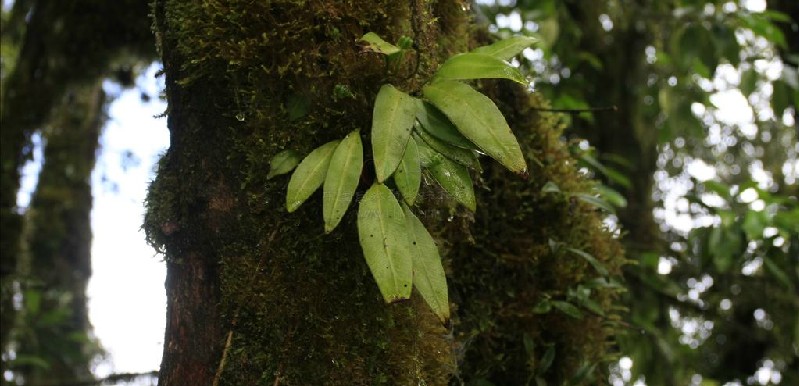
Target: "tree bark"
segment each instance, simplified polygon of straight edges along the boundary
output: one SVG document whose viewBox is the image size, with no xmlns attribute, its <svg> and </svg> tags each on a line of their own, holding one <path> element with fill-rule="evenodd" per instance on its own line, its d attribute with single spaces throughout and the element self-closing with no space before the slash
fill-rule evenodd
<svg viewBox="0 0 799 386">
<path fill-rule="evenodd" d="M 537 376 L 554 384 L 569 381 L 581 366 L 596 366 L 607 354 L 606 340 L 612 335 L 613 313 L 573 318 L 555 311 L 542 317 L 530 310 L 544 298 L 569 299 L 569 293 L 597 277 L 589 263 L 550 246 L 553 239 L 592 254 L 616 275 L 623 260 L 617 243 L 601 228 L 599 215 L 589 206 L 561 194 L 544 195 L 540 189 L 551 180 L 568 192 L 589 191 L 592 184 L 581 178 L 561 141 L 558 121 L 538 116 L 533 107 L 546 104 L 520 88 L 484 81 L 480 87 L 498 103 L 521 138 L 531 163 L 531 182 L 489 168 L 478 189 L 485 205 L 476 218 L 454 205 L 434 184 L 424 184 L 429 191 L 417 208 L 443 250 L 453 252 L 446 259 L 457 313 L 452 322 L 443 326 L 415 292 L 408 302 L 385 305 L 364 261 L 355 230 L 355 203 L 334 233 L 322 235 L 321 198 L 316 194 L 291 215 L 283 209 L 287 176 L 266 180 L 270 158 L 285 147 L 305 152 L 357 129 L 368 137 L 373 100 L 381 84 L 390 83 L 415 96 L 443 60 L 487 40 L 483 32 L 472 36 L 467 1 L 291 2 L 207 1 L 202 6 L 181 1 L 157 0 L 154 12 L 166 77 L 171 146 L 159 164 L 158 176 L 149 189 L 145 227 L 150 242 L 167 257 L 168 316 L 160 385 L 325 384 L 412 384 L 445 385 L 451 382 L 495 381 L 499 384 L 524 384 Z M 355 42 L 366 32 L 375 32 L 390 42 L 408 35 L 415 43 L 411 54 L 391 65 Z M 611 309 L 616 292 L 597 288 L 594 299 L 605 311 Z M 552 346 L 559 352 L 551 367 L 537 366 Z M 373 171 L 366 167 L 359 190 L 370 186 Z"/>
</svg>

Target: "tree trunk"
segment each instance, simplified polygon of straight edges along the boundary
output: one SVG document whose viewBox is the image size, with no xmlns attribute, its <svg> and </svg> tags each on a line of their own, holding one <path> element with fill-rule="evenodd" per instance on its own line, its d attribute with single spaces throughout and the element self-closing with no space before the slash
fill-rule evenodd
<svg viewBox="0 0 799 386">
<path fill-rule="evenodd" d="M 3 25 L 3 34 L 8 43 L 19 46 L 19 53 L 11 71 L 3 80 L 0 120 L 0 242 L 0 304 L 2 317 L 0 325 L 0 349 L 5 350 L 15 323 L 15 311 L 12 301 L 20 257 L 21 236 L 23 227 L 22 209 L 17 207 L 16 196 L 20 186 L 20 169 L 31 156 L 32 147 L 29 137 L 49 121 L 52 110 L 71 86 L 92 84 L 106 75 L 117 65 L 151 57 L 153 53 L 149 27 L 147 2 L 140 0 L 106 2 L 90 0 L 50 1 L 15 0 L 9 25 Z M 5 371 L 5 360 L 0 367 L 0 372 Z"/>
<path fill-rule="evenodd" d="M 101 82 L 97 81 L 93 84 L 78 88 L 68 94 L 53 114 L 53 118 L 44 133 L 44 162 L 37 187 L 26 215 L 26 252 L 30 256 L 23 269 L 23 294 L 26 306 L 21 311 L 23 322 L 18 329 L 16 356 L 37 358 L 47 363 L 49 368 L 26 366 L 16 369 L 27 384 L 47 384 L 68 381 L 83 381 L 91 378 L 91 362 L 100 350 L 92 339 L 87 306 L 86 290 L 91 273 L 91 225 L 90 216 L 92 200 L 91 175 L 95 162 L 99 135 L 105 120 L 105 98 Z"/>
<path fill-rule="evenodd" d="M 475 217 L 454 206 L 434 185 L 417 208 L 444 251 L 453 251 L 447 260 L 454 302 L 463 305 L 451 323 L 443 326 L 415 292 L 408 302 L 385 305 L 361 254 L 352 207 L 334 233 L 323 235 L 320 196 L 315 195 L 292 215 L 283 210 L 287 177 L 266 179 L 270 158 L 285 147 L 305 152 L 357 129 L 366 136 L 371 126 L 372 103 L 381 84 L 391 83 L 415 96 L 445 58 L 466 51 L 485 35 L 471 36 L 467 1 L 287 2 L 211 1 L 198 5 L 180 1 L 157 0 L 153 11 L 166 75 L 171 147 L 160 162 L 158 176 L 150 188 L 144 225 L 151 243 L 166 254 L 168 311 L 160 385 L 448 384 L 450 378 L 466 382 L 489 381 L 521 385 L 537 376 L 555 383 L 567 382 L 579 368 L 594 366 L 607 355 L 605 343 L 614 320 L 612 313 L 578 318 L 554 311 L 541 317 L 530 310 L 544 298 L 569 299 L 571 291 L 597 277 L 587 262 L 550 246 L 553 239 L 591 253 L 612 272 L 618 273 L 621 258 L 618 246 L 600 227 L 600 217 L 588 206 L 564 195 L 540 193 L 545 183 L 552 180 L 567 192 L 588 191 L 590 184 L 580 178 L 559 138 L 559 123 L 538 116 L 535 109 L 543 103 L 519 88 L 485 81 L 481 87 L 496 100 L 521 138 L 530 161 L 533 180 L 528 182 L 489 167 L 479 193 L 486 204 Z M 386 65 L 381 56 L 365 51 L 356 40 L 371 31 L 392 42 L 404 35 L 414 40 L 413 53 L 398 63 Z M 594 301 L 609 310 L 616 292 L 597 288 Z M 544 357 L 558 347 L 553 366 L 537 366 Z M 365 168 L 359 192 L 371 184 L 373 170 Z"/>
</svg>

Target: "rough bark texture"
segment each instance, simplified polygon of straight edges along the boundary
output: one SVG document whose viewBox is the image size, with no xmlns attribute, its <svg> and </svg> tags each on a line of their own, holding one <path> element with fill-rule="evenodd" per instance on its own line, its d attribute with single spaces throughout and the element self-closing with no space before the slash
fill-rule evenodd
<svg viewBox="0 0 799 386">
<path fill-rule="evenodd" d="M 431 385 L 489 380 L 502 384 L 523 384 L 537 376 L 559 385 L 581 369 L 595 367 L 607 355 L 605 343 L 615 318 L 612 313 L 573 318 L 557 311 L 535 316 L 530 309 L 544 299 L 572 300 L 570 293 L 599 276 L 584 259 L 549 246 L 552 239 L 593 254 L 616 274 L 622 261 L 618 244 L 602 229 L 597 212 L 563 194 L 542 194 L 541 187 L 551 180 L 568 192 L 589 191 L 591 185 L 578 174 L 559 138 L 560 123 L 538 116 L 534 107 L 546 104 L 517 87 L 485 82 L 481 87 L 499 103 L 524 143 L 533 176 L 529 182 L 487 166 L 486 180 L 479 185 L 482 200 L 475 217 L 455 205 L 435 185 L 424 183 L 427 192 L 417 208 L 446 253 L 456 315 L 450 325 L 442 325 L 416 293 L 409 302 L 385 305 L 361 255 L 353 207 L 331 235 L 323 235 L 320 198 L 317 193 L 296 212 L 288 215 L 284 208 L 286 177 L 265 180 L 270 158 L 285 147 L 305 152 L 357 129 L 368 138 L 372 105 L 379 86 L 387 81 L 415 96 L 445 57 L 468 50 L 483 35 L 470 32 L 468 3 L 455 1 L 303 2 L 206 1 L 201 5 L 165 0 L 156 2 L 154 12 L 166 75 L 171 147 L 161 161 L 157 177 L 149 191 L 145 228 L 152 244 L 167 255 L 168 320 L 160 385 L 208 384 L 217 385 L 269 384 L 298 385 L 426 384 Z M 355 41 L 370 30 L 393 42 L 404 34 L 415 41 L 414 54 L 387 66 L 382 56 L 365 51 Z M 591 298 L 608 311 L 616 292 L 593 287 Z M 558 350 L 553 365 L 547 368 L 537 365 L 551 346 Z M 366 167 L 359 192 L 371 185 L 373 171 Z"/>
</svg>

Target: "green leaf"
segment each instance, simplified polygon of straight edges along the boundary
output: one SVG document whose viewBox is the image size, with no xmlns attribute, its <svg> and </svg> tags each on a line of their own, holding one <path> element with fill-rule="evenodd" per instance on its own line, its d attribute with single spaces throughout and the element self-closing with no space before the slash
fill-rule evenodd
<svg viewBox="0 0 799 386">
<path fill-rule="evenodd" d="M 270 179 L 276 176 L 288 173 L 294 169 L 301 160 L 301 156 L 296 152 L 292 150 L 284 150 L 274 156 L 270 162 L 270 170 L 267 175 L 267 179 Z"/>
<path fill-rule="evenodd" d="M 784 286 L 788 289 L 793 290 L 793 284 L 790 279 L 788 274 L 776 263 L 768 256 L 764 256 L 763 259 L 765 269 L 773 276 Z"/>
<path fill-rule="evenodd" d="M 556 308 L 566 314 L 576 319 L 582 319 L 583 316 L 581 311 L 577 307 L 570 303 L 565 301 L 552 301 L 552 306 Z"/>
<path fill-rule="evenodd" d="M 528 83 L 526 79 L 519 70 L 503 60 L 490 55 L 477 53 L 465 53 L 453 56 L 442 65 L 434 76 L 434 82 L 440 80 L 457 80 L 480 79 L 508 79 L 524 85 Z"/>
<path fill-rule="evenodd" d="M 372 143 L 374 163 L 378 181 L 382 183 L 395 171 L 403 156 L 415 120 L 416 106 L 415 99 L 390 85 L 383 85 L 378 94 L 374 106 L 371 139 Z"/>
<path fill-rule="evenodd" d="M 560 193 L 561 191 L 557 184 L 551 181 L 549 181 L 542 187 L 541 192 L 546 193 Z"/>
<path fill-rule="evenodd" d="M 412 262 L 410 252 L 410 243 L 407 236 L 407 226 L 402 209 L 391 191 L 383 184 L 375 183 L 365 194 L 359 206 L 358 218 L 357 222 L 360 242 L 367 263 L 384 299 L 388 303 L 410 298 L 413 277 Z"/>
<path fill-rule="evenodd" d="M 408 206 L 403 205 L 404 214 L 406 219 L 411 244 L 410 248 L 413 259 L 413 285 L 442 322 L 446 322 L 450 316 L 447 285 L 445 273 L 438 250 L 433 239 L 419 219 L 414 215 Z"/>
<path fill-rule="evenodd" d="M 452 81 L 443 81 L 424 86 L 423 95 L 436 107 L 444 113 L 463 135 L 476 145 L 484 152 L 515 173 L 526 173 L 527 166 L 516 138 L 496 105 L 487 97 L 463 83 Z"/>
<path fill-rule="evenodd" d="M 544 374 L 551 366 L 554 360 L 556 353 L 554 344 L 546 350 L 546 351 L 542 357 L 540 364 L 537 370 L 537 374 Z"/>
<path fill-rule="evenodd" d="M 337 147 L 332 156 L 323 187 L 323 216 L 325 224 L 325 232 L 329 233 L 338 225 L 349 206 L 359 182 L 363 164 L 363 148 L 359 132 L 356 130 L 347 135 Z"/>
<path fill-rule="evenodd" d="M 742 227 L 745 233 L 750 240 L 757 240 L 762 238 L 764 229 L 768 224 L 768 217 L 766 212 L 750 210 L 746 212 Z"/>
<path fill-rule="evenodd" d="M 425 130 L 433 136 L 455 146 L 466 149 L 473 149 L 477 147 L 460 133 L 456 127 L 437 109 L 428 103 L 417 99 L 417 119 Z"/>
<path fill-rule="evenodd" d="M 408 143 L 402 159 L 397 169 L 393 175 L 394 181 L 404 200 L 409 205 L 413 205 L 418 194 L 421 182 L 421 169 L 419 151 L 415 141 L 411 139 Z"/>
<path fill-rule="evenodd" d="M 615 190 L 608 187 L 604 185 L 597 185 L 596 188 L 599 194 L 605 201 L 618 208 L 625 208 L 627 205 L 627 201 L 625 197 Z"/>
<path fill-rule="evenodd" d="M 301 162 L 292 175 L 288 185 L 286 200 L 287 209 L 289 213 L 294 211 L 305 201 L 309 198 L 311 194 L 321 186 L 325 179 L 330 162 L 330 158 L 340 141 L 336 140 L 327 143 L 314 150 Z"/>
<path fill-rule="evenodd" d="M 584 202 L 602 209 L 611 213 L 615 213 L 614 209 L 609 203 L 602 199 L 590 194 L 582 193 L 575 193 L 571 196 L 573 196 L 580 200 Z"/>
<path fill-rule="evenodd" d="M 794 99 L 794 94 L 795 90 L 786 82 L 782 80 L 777 80 L 772 83 L 773 91 L 772 90 L 771 106 L 774 113 L 777 118 L 781 118 L 786 109 L 792 106 Z"/>
<path fill-rule="evenodd" d="M 539 302 L 532 308 L 532 312 L 536 314 L 545 314 L 551 311 L 552 306 L 551 302 L 547 299 L 544 299 Z"/>
<path fill-rule="evenodd" d="M 467 168 L 442 156 L 440 162 L 430 165 L 428 169 L 433 177 L 449 195 L 472 211 L 476 210 L 476 201 L 472 185 L 472 181 Z"/>
<path fill-rule="evenodd" d="M 525 49 L 538 42 L 538 39 L 526 36 L 515 36 L 498 41 L 488 46 L 479 47 L 470 52 L 477 53 L 486 54 L 502 60 L 509 60 L 519 54 Z"/>
<path fill-rule="evenodd" d="M 373 32 L 367 32 L 360 40 L 365 42 L 369 44 L 369 49 L 375 52 L 380 53 L 387 55 L 391 55 L 399 52 L 402 50 L 400 48 L 383 40 L 380 36 Z"/>
<path fill-rule="evenodd" d="M 581 257 L 585 260 L 602 276 L 608 276 L 609 274 L 608 270 L 592 255 L 584 251 L 575 248 L 567 247 L 566 249 L 575 254 Z"/>
<path fill-rule="evenodd" d="M 474 151 L 461 148 L 450 145 L 434 137 L 425 131 L 423 130 L 416 130 L 419 136 L 429 147 L 445 156 L 446 157 L 464 166 L 477 170 L 481 170 L 480 164 L 477 155 Z"/>
<path fill-rule="evenodd" d="M 418 135 L 414 135 L 412 141 L 416 144 L 418 151 L 420 161 L 420 165 L 423 167 L 428 168 L 441 162 L 445 157 L 439 153 L 429 147 Z"/>
</svg>

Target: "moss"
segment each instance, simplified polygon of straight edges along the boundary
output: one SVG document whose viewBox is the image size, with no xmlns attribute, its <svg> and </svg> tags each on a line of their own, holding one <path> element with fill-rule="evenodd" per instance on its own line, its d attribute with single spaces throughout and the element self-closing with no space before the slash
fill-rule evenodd
<svg viewBox="0 0 799 386">
<path fill-rule="evenodd" d="M 522 88 L 486 81 L 482 88 L 496 100 L 518 137 L 530 164 L 529 179 L 522 179 L 493 164 L 486 165 L 483 188 L 478 192 L 480 205 L 472 223 L 466 225 L 474 241 L 453 244 L 449 254 L 451 270 L 451 290 L 458 305 L 458 316 L 455 332 L 464 352 L 460 376 L 468 382 L 483 379 L 499 384 L 523 384 L 537 377 L 545 378 L 548 384 L 561 384 L 571 379 L 582 365 L 599 363 L 613 356 L 606 343 L 612 340 L 614 326 L 618 317 L 611 310 L 619 291 L 612 288 L 592 288 L 590 296 L 605 312 L 606 316 L 599 316 L 583 308 L 581 320 L 554 309 L 542 314 L 534 312 L 537 305 L 545 299 L 573 301 L 574 290 L 591 288 L 600 275 L 585 260 L 562 249 L 552 250 L 550 239 L 593 254 L 616 278 L 624 261 L 619 243 L 602 227 L 600 214 L 593 208 L 564 194 L 541 192 L 545 183 L 554 181 L 562 192 L 590 192 L 593 184 L 581 175 L 561 138 L 562 125 L 556 115 L 540 113 L 538 109 L 549 106 L 536 94 L 528 95 Z M 555 347 L 555 359 L 551 368 L 544 371 L 538 367 L 548 347 Z M 451 239 L 461 232 L 460 227 L 454 227 Z M 525 338 L 534 345 L 525 348 Z"/>
<path fill-rule="evenodd" d="M 559 137 L 558 122 L 538 115 L 530 107 L 542 103 L 516 89 L 492 86 L 486 88 L 495 99 L 511 102 L 501 106 L 522 138 L 528 157 L 542 162 L 531 170 L 532 179 L 526 182 L 488 165 L 481 191 L 481 206 L 475 216 L 461 211 L 439 191 L 433 190 L 420 205 L 421 216 L 451 253 L 447 262 L 458 316 L 455 332 L 440 323 L 416 294 L 409 302 L 385 305 L 364 261 L 355 230 L 355 211 L 352 207 L 335 232 L 324 236 L 318 193 L 289 216 L 283 206 L 287 175 L 266 181 L 270 157 L 287 147 L 305 153 L 330 140 L 340 138 L 354 129 L 369 132 L 373 99 L 380 85 L 388 81 L 411 93 L 416 93 L 442 60 L 471 46 L 467 9 L 462 2 L 417 2 L 302 2 L 209 1 L 199 4 L 180 1 L 155 3 L 156 23 L 165 56 L 172 142 L 150 192 L 145 228 L 154 245 L 165 248 L 168 260 L 200 259 L 219 270 L 221 287 L 218 302 L 225 328 L 215 336 L 219 350 L 207 365 L 216 368 L 225 356 L 220 372 L 221 384 L 326 384 L 417 384 L 444 385 L 459 370 L 463 379 L 490 378 L 512 384 L 529 370 L 519 336 L 528 334 L 540 348 L 549 343 L 559 348 L 555 366 L 545 375 L 552 381 L 565 379 L 583 361 L 598 361 L 604 348 L 603 318 L 591 316 L 577 322 L 555 312 L 541 316 L 529 311 L 545 295 L 564 300 L 572 286 L 593 279 L 591 267 L 581 260 L 552 252 L 546 243 L 550 237 L 592 253 L 615 272 L 618 247 L 600 228 L 599 216 L 581 203 L 539 193 L 545 181 L 556 181 L 564 191 L 586 191 L 591 185 L 578 175 Z M 364 51 L 355 41 L 370 30 L 393 42 L 402 35 L 413 37 L 418 52 L 396 67 L 387 66 L 381 56 Z M 166 349 L 164 374 L 184 354 Z M 607 307 L 614 295 L 601 291 L 592 298 Z M 219 336 L 233 336 L 226 348 Z M 362 180 L 361 192 L 371 183 Z"/>
</svg>

